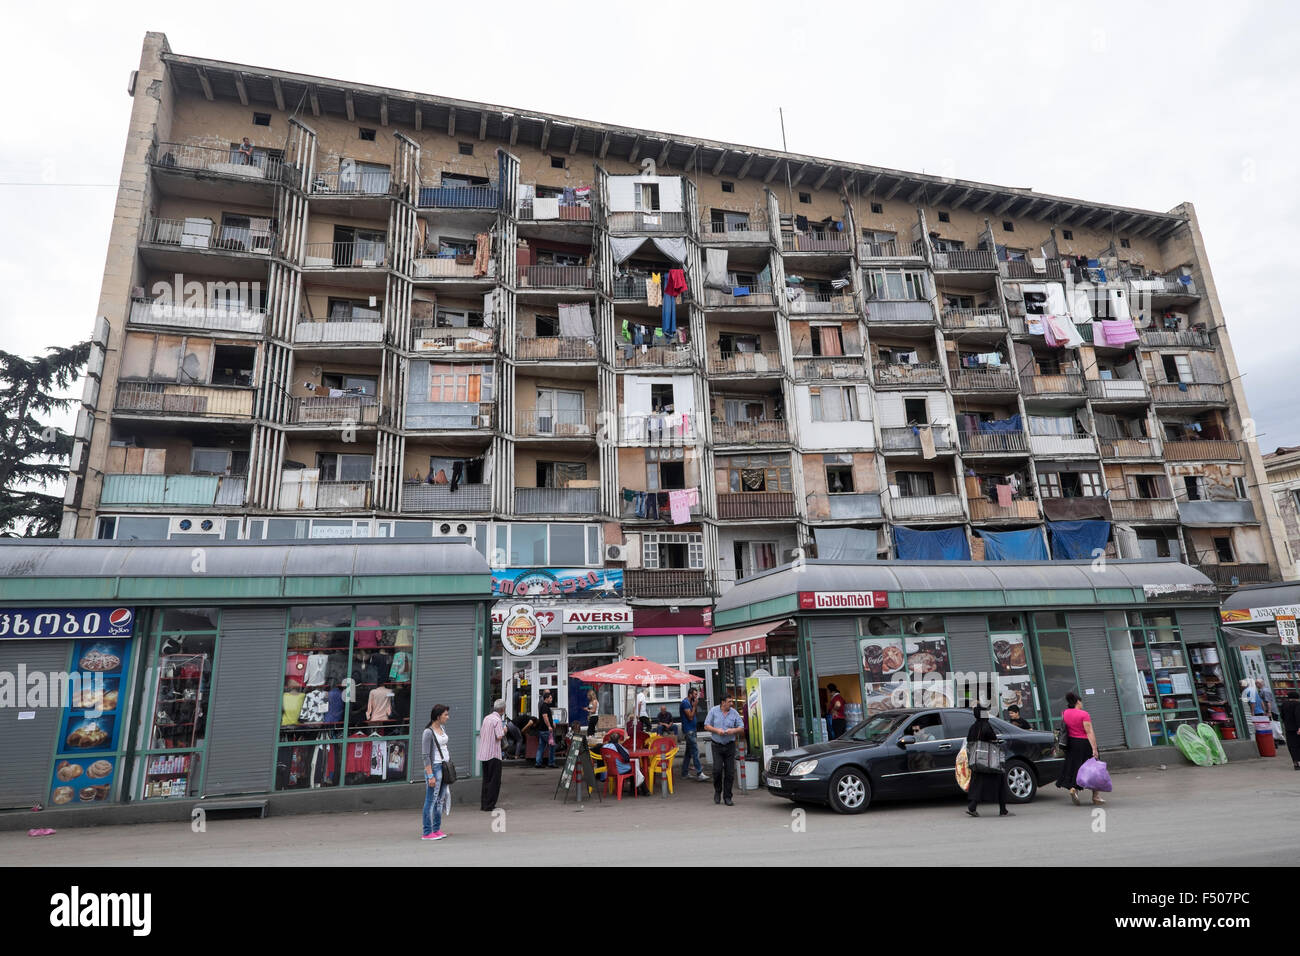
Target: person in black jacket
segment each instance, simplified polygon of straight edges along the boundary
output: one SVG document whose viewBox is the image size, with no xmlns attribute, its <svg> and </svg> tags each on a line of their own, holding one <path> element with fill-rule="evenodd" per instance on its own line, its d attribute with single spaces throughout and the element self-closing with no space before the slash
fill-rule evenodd
<svg viewBox="0 0 1300 956">
<path fill-rule="evenodd" d="M 967 749 L 970 759 L 971 779 L 969 787 L 967 815 L 974 817 L 979 817 L 977 808 L 980 802 L 988 802 L 997 799 L 1000 817 L 1010 815 L 1006 807 L 1006 790 L 1005 775 L 1002 769 L 992 770 L 976 767 L 974 759 L 975 742 L 991 743 L 996 748 L 1001 748 L 996 732 L 988 720 L 987 711 L 977 704 L 974 710 L 975 719 L 967 735 Z"/>
<path fill-rule="evenodd" d="M 1300 770 L 1300 692 L 1293 690 L 1288 692 L 1287 698 L 1280 706 L 1280 717 L 1285 733 L 1285 739 L 1289 754 L 1293 761 L 1294 770 Z"/>
</svg>

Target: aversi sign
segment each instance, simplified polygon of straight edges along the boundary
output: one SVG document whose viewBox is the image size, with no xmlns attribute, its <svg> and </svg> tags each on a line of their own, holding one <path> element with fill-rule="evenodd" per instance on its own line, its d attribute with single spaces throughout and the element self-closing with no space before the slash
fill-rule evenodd
<svg viewBox="0 0 1300 956">
<path fill-rule="evenodd" d="M 799 606 L 801 610 L 840 610 L 888 608 L 888 592 L 881 590 L 875 591 L 799 591 Z"/>
</svg>

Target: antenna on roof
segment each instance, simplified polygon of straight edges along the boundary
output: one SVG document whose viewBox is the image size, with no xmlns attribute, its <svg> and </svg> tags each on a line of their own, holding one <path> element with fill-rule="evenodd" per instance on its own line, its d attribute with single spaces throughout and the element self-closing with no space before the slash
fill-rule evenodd
<svg viewBox="0 0 1300 956">
<path fill-rule="evenodd" d="M 792 182 L 790 174 L 790 166 L 788 156 L 785 160 L 785 175 L 787 182 L 788 201 L 793 215 L 793 207 L 794 203 Z M 788 152 L 782 107 L 778 107 L 782 136 L 783 152 Z"/>
</svg>

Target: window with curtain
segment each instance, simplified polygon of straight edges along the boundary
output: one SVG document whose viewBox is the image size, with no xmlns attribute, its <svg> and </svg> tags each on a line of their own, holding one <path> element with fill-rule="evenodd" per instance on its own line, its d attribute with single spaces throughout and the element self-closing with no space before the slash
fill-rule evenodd
<svg viewBox="0 0 1300 956">
<path fill-rule="evenodd" d="M 462 364 L 433 364 L 429 365 L 429 402 L 482 402 L 482 367 Z"/>
<path fill-rule="evenodd" d="M 859 406 L 855 387 L 820 386 L 810 388 L 810 399 L 811 419 L 816 422 L 838 422 L 859 420 Z"/>
<path fill-rule="evenodd" d="M 1071 415 L 1061 416 L 1029 415 L 1030 434 L 1042 436 L 1071 436 L 1077 434 L 1081 431 L 1077 426 L 1075 418 Z"/>
<path fill-rule="evenodd" d="M 908 498 L 912 497 L 933 496 L 937 493 L 933 472 L 912 472 L 900 471 L 895 474 L 893 482 L 898 488 L 900 497 Z"/>
<path fill-rule="evenodd" d="M 537 393 L 537 420 L 539 433 L 552 433 L 559 429 L 572 428 L 584 424 L 584 392 L 577 391 L 538 388 Z"/>
<path fill-rule="evenodd" d="M 750 455 L 722 457 L 717 460 L 716 475 L 719 489 L 725 489 L 724 493 L 787 492 L 792 491 L 790 462 L 788 454 Z"/>
</svg>

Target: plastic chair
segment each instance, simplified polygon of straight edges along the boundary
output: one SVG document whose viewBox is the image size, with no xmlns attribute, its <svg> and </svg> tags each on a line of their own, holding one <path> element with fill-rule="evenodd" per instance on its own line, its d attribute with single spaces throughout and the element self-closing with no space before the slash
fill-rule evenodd
<svg viewBox="0 0 1300 956">
<path fill-rule="evenodd" d="M 593 768 L 594 773 L 598 776 L 606 772 L 603 754 L 596 751 L 590 751 Z"/>
<path fill-rule="evenodd" d="M 633 761 L 628 772 L 620 774 L 617 769 L 617 752 L 610 748 L 611 753 L 603 758 L 609 787 L 609 793 L 617 793 L 617 799 L 621 801 L 623 790 L 623 781 L 632 781 L 632 792 L 635 799 L 636 794 L 635 771 L 636 773 L 635 761 Z"/>
<path fill-rule="evenodd" d="M 656 774 L 662 774 L 667 782 L 670 795 L 674 793 L 673 763 L 679 749 L 675 739 L 665 736 L 660 738 L 652 748 L 654 752 L 650 762 L 648 785 L 651 792 L 653 792 Z"/>
</svg>

